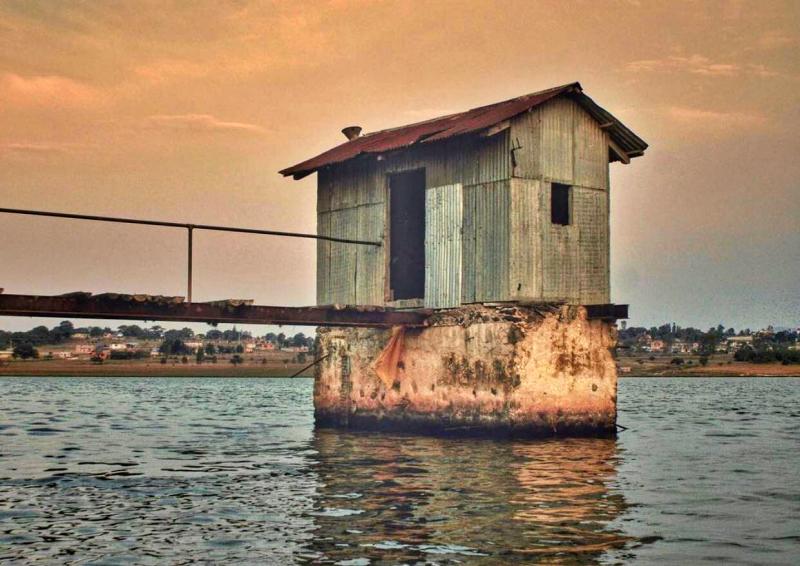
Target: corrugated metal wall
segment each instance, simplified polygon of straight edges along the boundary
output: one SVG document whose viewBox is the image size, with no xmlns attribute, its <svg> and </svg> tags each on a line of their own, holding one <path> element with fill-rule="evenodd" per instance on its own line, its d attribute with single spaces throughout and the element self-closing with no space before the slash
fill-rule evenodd
<svg viewBox="0 0 800 566">
<path fill-rule="evenodd" d="M 504 131 L 488 138 L 471 138 L 455 139 L 431 146 L 414 147 L 382 156 L 379 161 L 376 156 L 368 156 L 321 170 L 318 179 L 318 233 L 333 236 L 383 241 L 386 233 L 386 201 L 388 193 L 387 176 L 392 173 L 422 168 L 426 170 L 426 187 L 439 187 L 497 181 L 510 177 L 510 154 L 508 144 L 508 132 Z M 386 277 L 386 246 L 380 248 L 330 243 L 318 246 L 317 300 L 319 304 L 384 304 Z M 450 303 L 458 293 L 451 290 L 444 301 Z M 438 301 L 426 301 L 432 307 L 438 306 Z M 455 285 L 450 280 L 445 286 Z M 440 286 L 437 292 L 445 293 Z"/>
<path fill-rule="evenodd" d="M 576 224 L 579 228 L 577 248 L 577 267 L 579 286 L 578 299 L 584 304 L 604 304 L 610 302 L 608 239 L 609 216 L 608 211 L 608 192 L 603 190 L 575 187 L 574 215 Z"/>
<path fill-rule="evenodd" d="M 510 201 L 509 180 L 464 187 L 463 265 L 462 292 L 462 302 L 467 303 L 509 300 L 509 238 L 510 234 L 509 215 Z"/>
<path fill-rule="evenodd" d="M 510 138 L 515 150 L 515 163 L 512 185 L 511 218 L 511 249 L 510 290 L 513 297 L 519 300 L 562 300 L 585 304 L 609 302 L 608 163 L 608 137 L 593 118 L 571 99 L 563 98 L 554 100 L 512 120 Z M 552 225 L 550 214 L 550 188 L 553 181 L 571 185 L 571 226 Z M 523 233 L 529 229 L 539 234 L 529 238 Z"/>
<path fill-rule="evenodd" d="M 486 139 L 464 136 L 430 146 L 418 146 L 380 156 L 368 156 L 328 168 L 319 172 L 318 233 L 342 237 L 384 241 L 387 227 L 387 174 L 425 167 L 428 191 L 425 306 L 444 308 L 463 303 L 514 300 L 564 300 L 583 303 L 603 303 L 609 301 L 608 136 L 591 117 L 573 101 L 562 97 L 512 119 L 510 128 Z M 386 281 L 386 245 L 380 248 L 321 242 L 318 246 L 317 303 L 384 304 Z M 571 226 L 553 226 L 550 219 L 550 183 L 554 181 L 572 185 Z M 460 228 L 460 273 L 453 234 Z M 457 209 L 460 205 L 462 213 L 460 226 Z"/>
<path fill-rule="evenodd" d="M 462 186 L 458 184 L 429 188 L 426 192 L 425 279 L 425 296 L 424 303 L 426 308 L 445 308 L 456 307 L 461 304 L 462 246 L 462 233 L 463 209 Z"/>
<path fill-rule="evenodd" d="M 512 299 L 530 301 L 542 297 L 542 237 L 544 204 L 542 200 L 542 182 L 536 179 L 525 179 L 513 178 L 510 182 L 511 199 L 510 214 L 510 259 L 509 274 L 510 280 L 509 289 Z"/>
</svg>

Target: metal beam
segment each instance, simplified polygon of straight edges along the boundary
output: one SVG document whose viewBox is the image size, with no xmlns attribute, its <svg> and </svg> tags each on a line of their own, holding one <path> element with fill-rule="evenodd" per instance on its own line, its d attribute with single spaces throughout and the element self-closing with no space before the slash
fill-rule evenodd
<svg viewBox="0 0 800 566">
<path fill-rule="evenodd" d="M 597 304 L 593 305 L 585 305 L 587 312 L 588 319 L 601 319 L 611 321 L 628 318 L 628 305 L 624 304 Z"/>
<path fill-rule="evenodd" d="M 223 301 L 208 303 L 195 303 L 153 300 L 140 300 L 131 295 L 95 296 L 77 293 L 63 296 L 49 296 L 0 294 L 0 316 L 111 319 L 149 321 L 179 321 L 183 322 L 288 325 L 376 327 L 388 327 L 399 325 L 423 327 L 431 311 L 424 310 L 404 311 L 387 310 L 379 307 L 329 306 L 299 307 L 285 307 L 252 305 Z"/>
</svg>

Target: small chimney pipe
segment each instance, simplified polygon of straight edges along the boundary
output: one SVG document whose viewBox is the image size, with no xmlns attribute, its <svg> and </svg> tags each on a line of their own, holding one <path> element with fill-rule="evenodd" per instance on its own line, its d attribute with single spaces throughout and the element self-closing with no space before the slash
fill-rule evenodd
<svg viewBox="0 0 800 566">
<path fill-rule="evenodd" d="M 348 140 L 353 140 L 359 137 L 362 130 L 361 126 L 349 126 L 342 129 L 342 133 L 346 136 Z"/>
</svg>

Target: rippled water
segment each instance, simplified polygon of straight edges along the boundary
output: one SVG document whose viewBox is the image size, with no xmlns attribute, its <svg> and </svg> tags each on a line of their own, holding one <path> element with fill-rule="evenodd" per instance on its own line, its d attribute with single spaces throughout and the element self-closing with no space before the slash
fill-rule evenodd
<svg viewBox="0 0 800 566">
<path fill-rule="evenodd" d="M 19 562 L 124 564 L 212 562 L 240 563 L 443 564 L 664 562 L 798 563 L 800 546 L 800 379 L 623 379 L 619 386 L 619 422 L 629 428 L 616 439 L 504 441 L 428 438 L 313 429 L 310 380 L 190 379 L 4 378 L 0 380 L 0 558 Z"/>
</svg>

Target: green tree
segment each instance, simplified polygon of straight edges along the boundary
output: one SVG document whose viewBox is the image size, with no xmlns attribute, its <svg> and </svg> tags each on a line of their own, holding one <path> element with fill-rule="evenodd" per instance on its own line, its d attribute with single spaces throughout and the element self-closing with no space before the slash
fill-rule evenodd
<svg viewBox="0 0 800 566">
<path fill-rule="evenodd" d="M 237 354 L 234 354 L 230 359 L 230 363 L 236 366 L 240 364 L 244 361 L 241 355 Z"/>
<path fill-rule="evenodd" d="M 39 354 L 38 350 L 30 343 L 24 343 L 16 346 L 13 350 L 12 355 L 14 358 L 29 359 L 38 358 Z"/>
</svg>

